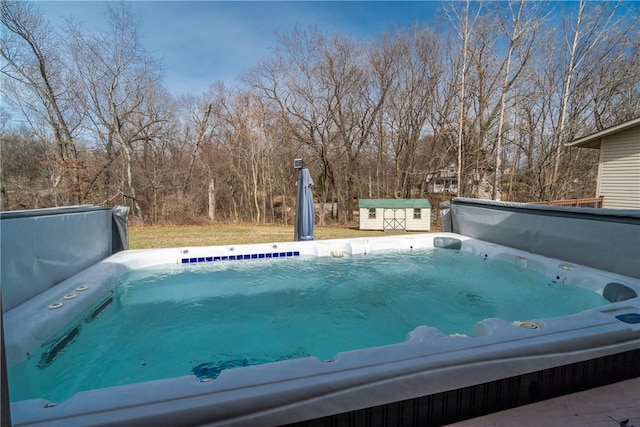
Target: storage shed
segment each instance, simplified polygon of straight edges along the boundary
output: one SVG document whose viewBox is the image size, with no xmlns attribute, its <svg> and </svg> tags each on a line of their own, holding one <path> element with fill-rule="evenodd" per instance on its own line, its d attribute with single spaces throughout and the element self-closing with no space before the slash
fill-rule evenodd
<svg viewBox="0 0 640 427">
<path fill-rule="evenodd" d="M 639 117 L 573 141 L 567 145 L 572 146 L 599 149 L 600 153 L 598 171 L 596 197 L 604 197 L 603 208 L 630 209 L 640 209 L 640 117 Z"/>
<path fill-rule="evenodd" d="M 418 231 L 429 231 L 431 220 L 431 205 L 427 199 L 359 199 L 359 228 L 362 230 L 395 230 Z"/>
</svg>

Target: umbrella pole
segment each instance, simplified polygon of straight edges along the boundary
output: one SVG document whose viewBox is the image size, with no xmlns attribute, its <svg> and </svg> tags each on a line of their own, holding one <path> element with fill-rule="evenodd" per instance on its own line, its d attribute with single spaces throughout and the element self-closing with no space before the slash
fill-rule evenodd
<svg viewBox="0 0 640 427">
<path fill-rule="evenodd" d="M 294 241 L 300 241 L 300 223 L 301 217 L 300 213 L 302 206 L 301 204 L 304 190 L 303 185 L 303 173 L 304 163 L 302 159 L 294 159 L 294 168 L 298 170 L 297 192 L 294 221 Z"/>
</svg>

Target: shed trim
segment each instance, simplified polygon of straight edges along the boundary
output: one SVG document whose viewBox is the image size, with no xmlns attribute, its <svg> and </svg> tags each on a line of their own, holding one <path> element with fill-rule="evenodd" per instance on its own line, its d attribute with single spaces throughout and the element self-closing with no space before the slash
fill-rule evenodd
<svg viewBox="0 0 640 427">
<path fill-rule="evenodd" d="M 431 205 L 427 199 L 359 199 L 358 204 L 359 208 L 372 208 L 395 209 L 418 208 L 425 208 L 430 209 Z"/>
</svg>

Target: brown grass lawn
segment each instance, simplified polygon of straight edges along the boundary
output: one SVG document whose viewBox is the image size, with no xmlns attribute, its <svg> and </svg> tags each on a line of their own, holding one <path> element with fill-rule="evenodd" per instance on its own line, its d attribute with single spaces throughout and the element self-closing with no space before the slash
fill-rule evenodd
<svg viewBox="0 0 640 427">
<path fill-rule="evenodd" d="M 147 227 L 129 226 L 129 249 L 176 247 L 212 246 L 216 245 L 262 243 L 293 241 L 294 231 L 293 225 L 286 226 L 278 225 L 226 224 L 218 224 L 214 225 L 174 226 L 151 226 Z M 349 226 L 315 227 L 314 232 L 315 240 L 384 236 L 405 232 L 390 232 L 363 230 L 358 230 L 357 221 Z M 438 209 L 439 203 L 450 198 L 449 196 L 432 196 L 432 209 L 435 209 L 436 217 L 439 217 Z M 441 231 L 441 225 L 438 218 L 431 226 L 431 232 Z"/>
<path fill-rule="evenodd" d="M 209 246 L 231 244 L 238 244 L 259 243 L 293 241 L 294 231 L 292 226 L 262 225 L 223 225 L 199 226 L 165 226 L 133 227 L 129 228 L 129 249 L 196 246 Z M 339 238 L 350 238 L 380 236 L 389 235 L 389 232 L 360 230 L 356 228 L 338 227 L 316 227 L 314 234 L 315 240 L 321 240 Z"/>
</svg>

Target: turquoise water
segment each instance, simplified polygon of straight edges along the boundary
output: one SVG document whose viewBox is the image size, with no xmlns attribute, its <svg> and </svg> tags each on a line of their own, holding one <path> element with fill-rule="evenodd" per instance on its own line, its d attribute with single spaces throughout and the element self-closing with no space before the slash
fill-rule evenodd
<svg viewBox="0 0 640 427">
<path fill-rule="evenodd" d="M 139 270 L 122 277 L 112 303 L 93 320 L 81 322 L 79 331 L 58 345 L 51 344 L 26 361 L 9 369 L 11 401 L 38 398 L 59 402 L 79 391 L 192 374 L 202 379 L 214 379 L 222 369 L 310 356 L 330 360 L 337 352 L 402 342 L 409 331 L 420 325 L 434 326 L 446 334 L 471 334 L 474 323 L 486 318 L 497 317 L 510 321 L 567 315 L 608 303 L 600 295 L 584 289 L 554 282 L 539 274 L 507 263 L 482 259 L 467 253 L 449 250 L 408 251 L 337 259 L 323 258 L 280 260 L 276 262 L 257 261 Z"/>
</svg>

